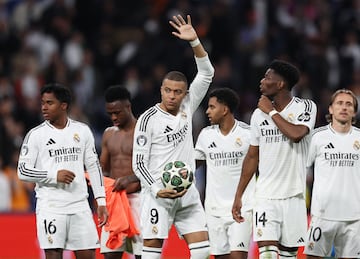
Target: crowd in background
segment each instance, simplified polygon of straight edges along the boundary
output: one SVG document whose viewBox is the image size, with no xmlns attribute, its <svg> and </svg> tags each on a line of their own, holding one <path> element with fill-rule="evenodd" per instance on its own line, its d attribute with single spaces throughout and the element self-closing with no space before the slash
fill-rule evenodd
<svg viewBox="0 0 360 259">
<path fill-rule="evenodd" d="M 302 73 L 300 82 L 294 89 L 294 95 L 314 100 L 318 106 L 317 126 L 324 125 L 331 94 L 338 88 L 350 88 L 360 98 L 360 0 L 254 0 L 250 1 L 234 0 L 146 0 L 128 1 L 106 0 L 0 0 L 0 198 L 0 211 L 25 212 L 34 210 L 33 185 L 19 181 L 16 174 L 17 157 L 25 132 L 41 122 L 39 89 L 47 82 L 58 82 L 71 87 L 75 97 L 71 112 L 71 117 L 89 123 L 95 135 L 98 149 L 103 131 L 110 123 L 104 109 L 104 91 L 109 85 L 122 84 L 132 93 L 133 112 L 137 116 L 155 103 L 160 101 L 161 78 L 170 70 L 183 70 L 188 78 L 193 78 L 195 69 L 191 49 L 182 42 L 170 37 L 168 20 L 175 14 L 191 14 L 194 25 L 214 64 L 215 76 L 211 87 L 230 87 L 239 93 L 241 104 L 236 113 L 238 119 L 248 122 L 251 114 L 256 107 L 259 94 L 259 83 L 269 62 L 275 58 L 287 60 L 298 66 Z M 204 112 L 207 101 L 206 99 L 194 118 L 194 139 L 207 122 Z"/>
</svg>

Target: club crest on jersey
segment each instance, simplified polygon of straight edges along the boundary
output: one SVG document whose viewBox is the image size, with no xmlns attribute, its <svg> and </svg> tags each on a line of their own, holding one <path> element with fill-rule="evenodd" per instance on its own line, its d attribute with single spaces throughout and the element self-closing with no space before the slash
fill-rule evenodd
<svg viewBox="0 0 360 259">
<path fill-rule="evenodd" d="M 21 149 L 21 154 L 22 156 L 26 156 L 28 153 L 28 149 L 27 145 L 23 145 Z"/>
<path fill-rule="evenodd" d="M 80 142 L 80 138 L 78 134 L 76 132 L 73 137 L 73 140 L 78 143 Z"/>
<path fill-rule="evenodd" d="M 187 118 L 187 114 L 186 113 L 182 111 L 181 114 L 182 119 L 183 118 Z"/>
<path fill-rule="evenodd" d="M 143 135 L 141 135 L 137 137 L 136 142 L 139 146 L 145 146 L 147 142 L 147 138 Z"/>
<path fill-rule="evenodd" d="M 257 236 L 260 237 L 263 235 L 262 230 L 261 229 L 257 229 Z"/>
<path fill-rule="evenodd" d="M 156 226 L 153 226 L 152 229 L 152 233 L 154 234 L 158 234 L 158 230 Z"/>
<path fill-rule="evenodd" d="M 353 147 L 355 150 L 359 150 L 360 148 L 360 142 L 357 140 L 356 140 L 353 145 Z"/>
<path fill-rule="evenodd" d="M 292 122 L 294 122 L 294 114 L 290 113 L 289 115 L 288 113 L 287 121 Z"/>
<path fill-rule="evenodd" d="M 236 146 L 241 147 L 242 146 L 242 142 L 240 138 L 238 138 L 240 137 L 236 138 L 235 143 Z"/>
</svg>

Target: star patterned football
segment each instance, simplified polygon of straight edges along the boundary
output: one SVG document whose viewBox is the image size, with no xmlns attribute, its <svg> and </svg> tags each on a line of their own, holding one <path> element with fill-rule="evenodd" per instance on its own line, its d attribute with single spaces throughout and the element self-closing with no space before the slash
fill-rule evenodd
<svg viewBox="0 0 360 259">
<path fill-rule="evenodd" d="M 185 163 L 181 161 L 173 161 L 175 162 L 170 162 L 165 165 L 163 170 L 161 179 L 165 189 L 174 190 L 178 192 L 180 192 L 190 187 L 194 179 L 194 175 L 190 167 Z"/>
</svg>

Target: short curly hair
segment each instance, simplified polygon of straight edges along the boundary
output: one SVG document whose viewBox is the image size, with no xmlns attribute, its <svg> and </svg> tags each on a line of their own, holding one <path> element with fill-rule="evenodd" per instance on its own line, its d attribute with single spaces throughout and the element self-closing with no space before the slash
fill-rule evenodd
<svg viewBox="0 0 360 259">
<path fill-rule="evenodd" d="M 272 69 L 278 74 L 283 77 L 287 84 L 289 90 L 291 90 L 298 82 L 300 77 L 300 73 L 297 67 L 287 62 L 280 60 L 273 60 L 268 68 Z"/>
</svg>

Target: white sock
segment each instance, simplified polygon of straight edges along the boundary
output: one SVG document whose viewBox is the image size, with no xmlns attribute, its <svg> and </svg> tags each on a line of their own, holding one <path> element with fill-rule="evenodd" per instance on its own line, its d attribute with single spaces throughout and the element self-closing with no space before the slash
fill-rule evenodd
<svg viewBox="0 0 360 259">
<path fill-rule="evenodd" d="M 162 248 L 149 247 L 143 246 L 142 251 L 142 258 L 151 259 L 159 259 L 161 258 L 161 254 Z"/>
<path fill-rule="evenodd" d="M 279 254 L 279 258 L 282 259 L 296 259 L 297 255 L 297 251 L 284 251 L 280 250 Z"/>
<path fill-rule="evenodd" d="M 271 246 L 264 246 L 259 248 L 259 259 L 277 259 L 279 254 L 279 250 L 277 246 L 269 245 Z"/>
<path fill-rule="evenodd" d="M 209 241 L 201 241 L 203 242 L 198 242 L 189 244 L 190 253 L 191 255 L 191 259 L 204 259 L 209 257 L 210 255 L 210 248 Z"/>
</svg>

